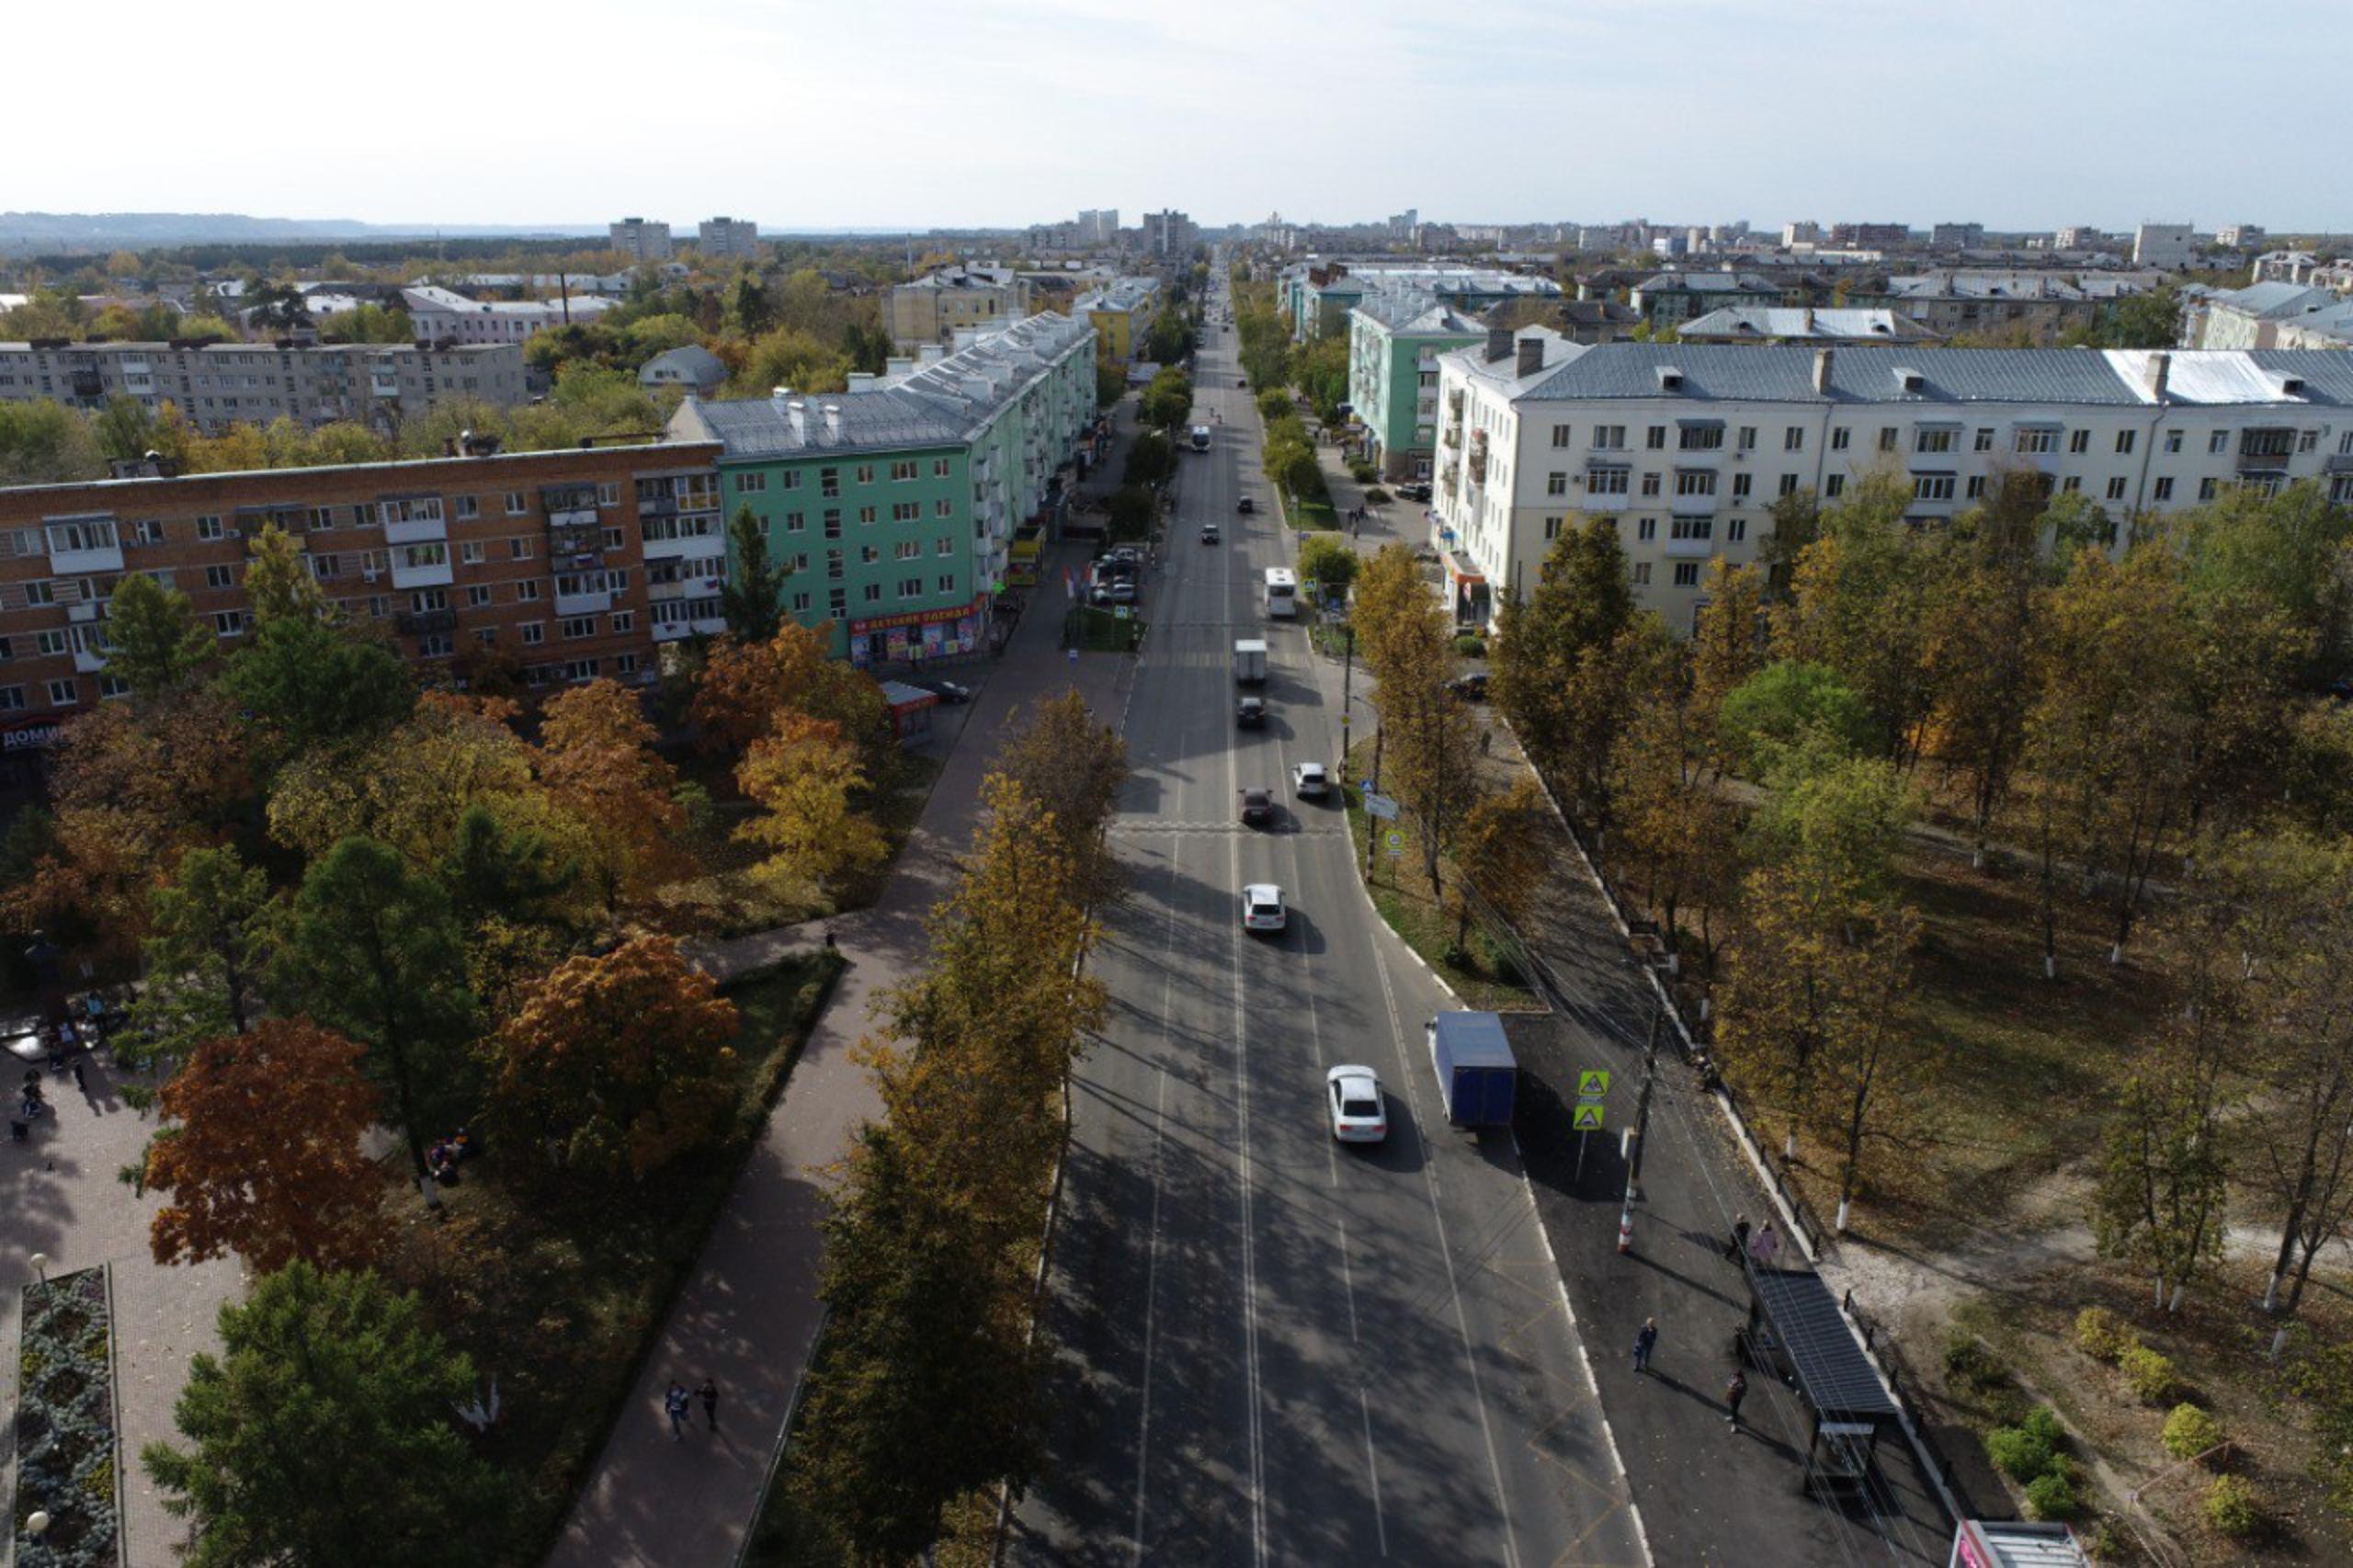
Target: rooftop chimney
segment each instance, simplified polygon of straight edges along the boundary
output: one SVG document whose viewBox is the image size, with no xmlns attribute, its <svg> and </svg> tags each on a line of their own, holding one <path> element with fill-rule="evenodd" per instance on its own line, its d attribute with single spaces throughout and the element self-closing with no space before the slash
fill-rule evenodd
<svg viewBox="0 0 2353 1568">
<path fill-rule="evenodd" d="M 853 371 L 847 374 L 847 391 L 851 392 L 860 392 L 873 390 L 879 379 L 874 373 Z"/>
<path fill-rule="evenodd" d="M 2170 354 L 2163 351 L 2150 353 L 2144 362 L 2143 370 L 2144 384 L 2153 401 L 2162 403 L 2166 397 L 2170 369 Z"/>
<path fill-rule="evenodd" d="M 1517 376 L 1525 377 L 1543 369 L 1545 357 L 1545 344 L 1541 336 L 1529 336 L 1518 340 L 1517 347 L 1518 355 L 1516 370 Z"/>
<path fill-rule="evenodd" d="M 946 351 L 943 346 L 936 343 L 926 343 L 919 346 L 916 362 L 918 366 L 929 366 L 937 363 L 945 358 Z"/>
<path fill-rule="evenodd" d="M 837 403 L 826 403 L 823 408 L 827 434 L 830 438 L 838 439 L 841 433 L 840 407 Z"/>
<path fill-rule="evenodd" d="M 1818 393 L 1827 393 L 1830 388 L 1834 360 L 1834 354 L 1832 348 L 1823 347 L 1816 350 L 1814 354 L 1812 378 L 1813 390 Z"/>
<path fill-rule="evenodd" d="M 793 399 L 786 403 L 786 415 L 795 440 L 805 443 L 807 438 L 806 406 L 804 402 Z"/>
<path fill-rule="evenodd" d="M 1488 331 L 1483 358 L 1490 363 L 1501 360 L 1512 353 L 1513 331 L 1507 327 L 1491 327 Z"/>
<path fill-rule="evenodd" d="M 781 404 L 790 403 L 793 390 L 788 386 L 779 385 L 772 387 L 770 395 L 772 402 Z"/>
<path fill-rule="evenodd" d="M 886 379 L 892 382 L 902 380 L 914 371 L 915 361 L 912 356 L 892 356 L 886 359 Z"/>
</svg>

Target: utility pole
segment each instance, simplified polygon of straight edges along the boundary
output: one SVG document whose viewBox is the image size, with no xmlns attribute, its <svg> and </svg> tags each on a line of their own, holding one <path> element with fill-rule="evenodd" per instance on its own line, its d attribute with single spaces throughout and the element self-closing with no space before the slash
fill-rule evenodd
<svg viewBox="0 0 2353 1568">
<path fill-rule="evenodd" d="M 1659 1042 L 1663 1026 L 1664 1005 L 1654 990 L 1653 1012 L 1643 1060 L 1643 1073 L 1634 1123 L 1631 1131 L 1628 1169 L 1627 1200 L 1630 1205 L 1641 1198 L 1639 1184 Z"/>
<path fill-rule="evenodd" d="M 1368 854 L 1366 874 L 1369 881 L 1374 877 L 1377 861 L 1378 846 L 1381 830 L 1377 824 L 1381 819 L 1374 818 L 1369 811 L 1366 814 Z M 1375 751 L 1372 773 L 1372 792 L 1378 793 L 1380 781 L 1382 746 L 1382 732 L 1377 725 L 1375 736 Z"/>
</svg>

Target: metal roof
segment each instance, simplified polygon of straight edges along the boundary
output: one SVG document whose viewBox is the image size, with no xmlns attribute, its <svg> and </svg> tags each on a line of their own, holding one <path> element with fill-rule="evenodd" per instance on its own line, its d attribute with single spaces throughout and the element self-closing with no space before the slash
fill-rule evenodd
<svg viewBox="0 0 2353 1568">
<path fill-rule="evenodd" d="M 1809 308 L 1744 305 L 1717 308 L 1677 327 L 1677 336 L 1687 342 L 1722 337 L 1729 340 L 1802 337 L 1863 344 L 1934 341 L 1938 335 L 1901 313 L 1883 308 Z"/>
<path fill-rule="evenodd" d="M 1432 1024 L 1445 1047 L 1448 1060 L 1454 1066 L 1515 1067 L 1516 1062 L 1498 1015 L 1489 1012 L 1451 1011 L 1437 1014 Z"/>
<path fill-rule="evenodd" d="M 1802 1395 L 1817 1415 L 1828 1418 L 1894 1416 L 1898 1411 L 1890 1392 L 1869 1360 L 1827 1285 L 1813 1271 L 1750 1267 L 1751 1289 L 1794 1371 Z"/>
</svg>

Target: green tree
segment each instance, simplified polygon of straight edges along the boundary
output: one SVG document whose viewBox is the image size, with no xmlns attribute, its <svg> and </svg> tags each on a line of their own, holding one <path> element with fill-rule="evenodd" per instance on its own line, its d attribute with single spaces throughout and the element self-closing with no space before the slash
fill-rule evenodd
<svg viewBox="0 0 2353 1568">
<path fill-rule="evenodd" d="M 494 919 L 512 925 L 538 925 L 558 919 L 558 903 L 581 879 L 578 860 L 565 856 L 546 832 L 524 824 L 507 824 L 486 804 L 470 805 L 459 820 L 455 837 L 438 871 L 460 923 L 471 927 Z"/>
<path fill-rule="evenodd" d="M 1611 518 L 1580 519 L 1561 530 L 1540 570 L 1537 585 L 1524 597 L 1514 588 L 1503 596 L 1493 657 L 1496 698 L 1531 756 L 1548 774 L 1565 783 L 1587 815 L 1605 825 L 1609 820 L 1608 781 L 1611 760 L 1631 710 L 1634 680 L 1646 647 L 1665 635 L 1663 626 L 1636 608 L 1620 542 Z"/>
<path fill-rule="evenodd" d="M 386 1089 L 409 1145 L 417 1178 L 426 1181 L 426 1138 L 435 1128 L 457 1125 L 468 1103 L 465 1045 L 473 1029 L 474 1001 L 466 985 L 461 937 L 447 894 L 432 877 L 409 870 L 397 851 L 375 840 L 354 837 L 337 844 L 305 877 L 286 922 L 275 974 L 295 1006 L 368 1048 L 365 1067 Z"/>
<path fill-rule="evenodd" d="M 2177 290 L 2169 285 L 2144 292 L 2123 297 L 2109 308 L 2097 334 L 2098 347 L 2169 349 L 2179 343 L 2183 301 Z"/>
<path fill-rule="evenodd" d="M 730 562 L 721 592 L 722 609 L 730 633 L 746 642 L 764 642 L 775 637 L 780 625 L 783 585 L 787 574 L 771 561 L 766 528 L 748 503 L 742 503 L 729 523 Z"/>
<path fill-rule="evenodd" d="M 188 597 L 175 587 L 165 587 L 144 573 L 130 573 L 121 579 L 110 602 L 107 624 L 109 670 L 127 683 L 136 699 L 149 702 L 181 687 L 210 658 L 216 642 L 211 632 L 196 621 Z"/>
<path fill-rule="evenodd" d="M 1302 582 L 1314 584 L 1320 597 L 1345 599 L 1361 567 L 1361 558 L 1344 541 L 1334 534 L 1315 533 L 1303 536 L 1299 546 L 1298 574 Z"/>
<path fill-rule="evenodd" d="M 1777 616 L 1774 653 L 1780 658 L 1826 665 L 1860 697 L 1889 755 L 1905 767 L 1916 756 L 1933 701 L 1924 645 L 1933 589 L 1933 557 L 1916 545 L 1904 518 L 1912 499 L 1908 483 L 1876 473 L 1866 477 L 1855 494 L 1820 515 L 1821 535 L 1799 555 L 1790 599 Z"/>
<path fill-rule="evenodd" d="M 17 485 L 85 482 L 106 476 L 105 455 L 85 417 L 49 399 L 27 403 L 0 402 L 0 483 Z"/>
<path fill-rule="evenodd" d="M 251 641 L 230 660 L 221 683 L 229 695 L 272 740 L 280 756 L 291 756 L 323 743 L 368 740 L 388 730 L 407 715 L 416 701 L 413 678 L 395 653 L 380 643 L 363 641 L 316 619 L 290 618 L 261 624 Z"/>
<path fill-rule="evenodd" d="M 1139 541 L 1148 537 L 1157 510 L 1157 502 L 1152 491 L 1129 483 L 1115 489 L 1107 501 L 1107 526 L 1111 540 L 1124 541 Z"/>
<path fill-rule="evenodd" d="M 307 557 L 300 542 L 275 521 L 266 521 L 248 540 L 245 587 L 256 625 L 265 627 L 274 621 L 287 619 L 321 619 L 327 616 L 327 601 L 307 564 Z"/>
<path fill-rule="evenodd" d="M 137 460 L 156 446 L 157 427 L 156 417 L 134 398 L 118 394 L 110 397 L 93 423 L 93 433 L 105 458 L 115 460 Z"/>
<path fill-rule="evenodd" d="M 1147 425 L 1172 433 L 1188 424 L 1193 409 L 1194 392 L 1191 381 L 1182 371 L 1172 367 L 1164 367 L 1154 377 L 1142 394 L 1140 405 L 1141 417 Z"/>
<path fill-rule="evenodd" d="M 1760 668 L 1724 696 L 1717 729 L 1726 758 L 1756 777 L 1768 772 L 1779 756 L 1816 735 L 1827 737 L 1847 755 L 1877 755 L 1881 749 L 1875 722 L 1859 698 L 1835 671 L 1824 665 L 1781 660 Z"/>
<path fill-rule="evenodd" d="M 149 897 L 150 933 L 144 944 L 148 980 L 132 1009 L 135 1028 L 115 1041 L 117 1058 L 135 1066 L 157 1060 L 185 1060 L 203 1040 L 248 1031 L 258 1015 L 263 981 L 271 954 L 271 900 L 265 872 L 245 865 L 233 847 L 194 847 L 182 855 L 170 881 L 156 887 Z"/>
<path fill-rule="evenodd" d="M 1096 908 L 1118 893 L 1120 886 L 1118 865 L 1104 838 L 1120 789 L 1129 773 L 1125 745 L 1111 726 L 1097 722 L 1075 689 L 1037 701 L 1026 723 L 995 756 L 991 771 L 1011 781 L 1044 812 L 1075 869 L 1073 881 L 1082 905 Z"/>
<path fill-rule="evenodd" d="M 184 1560 L 198 1568 L 369 1562 L 423 1568 L 495 1562 L 510 1494 L 500 1473 L 476 1454 L 451 1420 L 452 1407 L 479 1396 L 473 1366 L 432 1329 L 415 1295 L 394 1292 L 371 1273 L 321 1273 L 300 1262 L 255 1280 L 246 1302 L 220 1309 L 221 1354 L 197 1353 L 174 1414 L 186 1448 L 153 1442 L 140 1456 L 173 1513 L 194 1526 Z"/>
</svg>

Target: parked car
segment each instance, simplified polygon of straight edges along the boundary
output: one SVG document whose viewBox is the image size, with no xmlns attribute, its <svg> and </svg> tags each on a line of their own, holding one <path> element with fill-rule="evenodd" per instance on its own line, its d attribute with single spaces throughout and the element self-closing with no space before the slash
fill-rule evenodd
<svg viewBox="0 0 2353 1568">
<path fill-rule="evenodd" d="M 1475 671 L 1453 678 L 1447 683 L 1447 689 L 1456 697 L 1469 701 L 1484 702 L 1488 696 L 1488 675 L 1483 671 Z"/>
<path fill-rule="evenodd" d="M 1247 495 L 1243 495 L 1237 502 L 1237 515 L 1253 515 L 1255 511 L 1255 503 L 1253 498 Z"/>
<path fill-rule="evenodd" d="M 1246 378 L 1238 377 L 1235 384 L 1238 389 L 1246 390 L 1247 386 L 1247 382 Z"/>
<path fill-rule="evenodd" d="M 1281 932 L 1287 926 L 1287 912 L 1282 890 L 1274 884 L 1253 884 L 1245 887 L 1240 897 L 1243 929 L 1253 932 Z"/>
<path fill-rule="evenodd" d="M 1432 497 L 1432 488 L 1427 483 L 1415 483 L 1399 486 L 1397 493 L 1406 499 L 1427 504 Z"/>
<path fill-rule="evenodd" d="M 932 693 L 946 704 L 958 705 L 969 702 L 974 694 L 972 689 L 952 680 L 932 678 L 916 680 L 910 683 L 919 688 Z"/>
<path fill-rule="evenodd" d="M 1255 696 L 1245 696 L 1239 699 L 1236 708 L 1236 722 L 1240 727 L 1263 727 L 1267 717 L 1267 708 L 1265 698 Z"/>
<path fill-rule="evenodd" d="M 1131 605 L 1136 602 L 1137 593 L 1133 582 L 1122 578 L 1097 584 L 1093 592 L 1094 601 L 1099 605 Z"/>
<path fill-rule="evenodd" d="M 1246 825 L 1265 825 L 1274 821 L 1275 808 L 1270 790 L 1263 788 L 1251 788 L 1242 790 L 1241 820 Z"/>
<path fill-rule="evenodd" d="M 1303 799 L 1322 799 L 1328 793 L 1329 784 L 1328 772 L 1324 765 L 1319 762 L 1302 762 L 1291 768 L 1295 792 Z"/>
<path fill-rule="evenodd" d="M 1202 526 L 1200 532 L 1200 541 L 1206 545 L 1215 545 L 1221 542 L 1221 531 L 1218 524 L 1207 523 Z"/>
<path fill-rule="evenodd" d="M 1383 1092 L 1372 1069 L 1359 1065 L 1340 1065 L 1327 1072 L 1327 1106 L 1333 1139 L 1342 1142 L 1378 1142 L 1385 1141 L 1387 1130 Z"/>
</svg>

